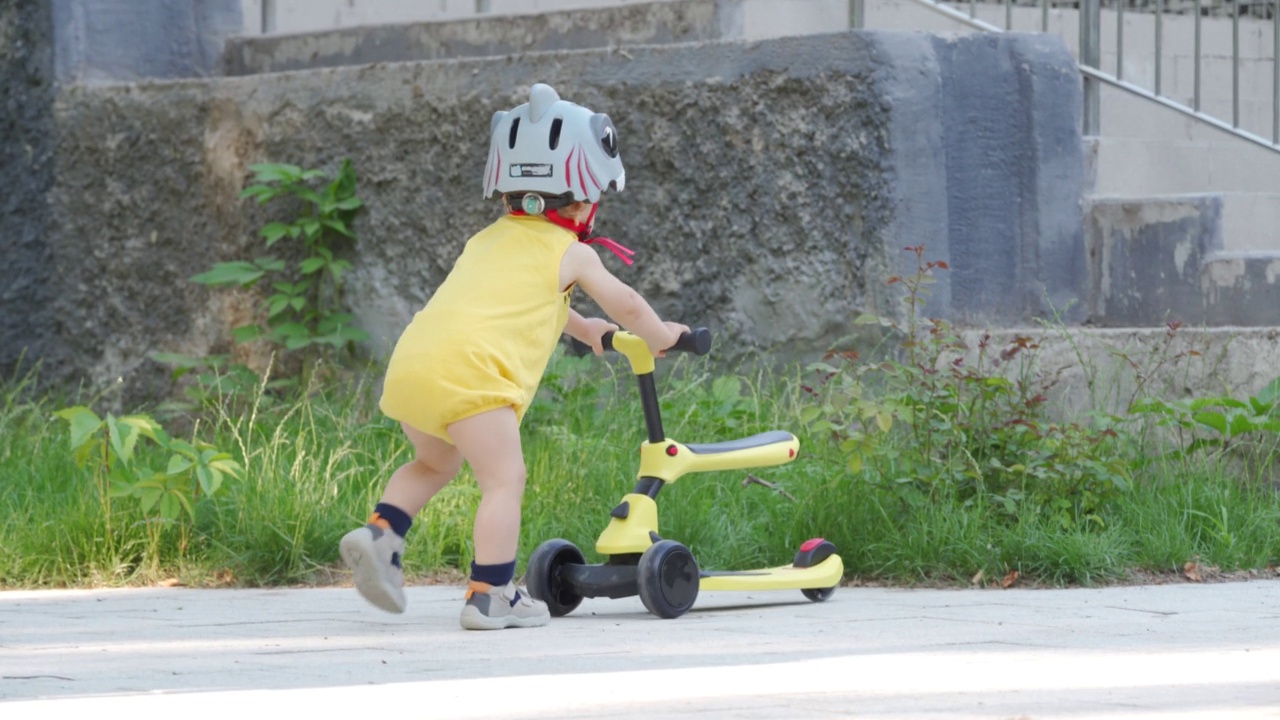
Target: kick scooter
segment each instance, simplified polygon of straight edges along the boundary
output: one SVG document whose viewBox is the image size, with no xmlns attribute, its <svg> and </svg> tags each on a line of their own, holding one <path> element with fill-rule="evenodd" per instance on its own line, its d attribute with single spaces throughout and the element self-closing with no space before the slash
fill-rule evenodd
<svg viewBox="0 0 1280 720">
<path fill-rule="evenodd" d="M 659 536 L 656 497 L 661 489 L 689 473 L 773 466 L 789 463 L 796 458 L 800 441 L 788 431 L 769 431 L 742 439 L 706 444 L 682 444 L 664 435 L 654 375 L 655 359 L 644 341 L 632 334 L 620 331 L 604 335 L 604 348 L 622 353 L 637 377 L 648 437 L 641 446 L 638 482 L 611 512 L 610 522 L 596 541 L 595 552 L 606 557 L 602 564 L 588 564 L 577 546 L 564 539 L 548 540 L 537 547 L 529 559 L 525 579 L 530 595 L 546 603 L 552 616 L 561 617 L 573 611 L 585 597 L 623 598 L 638 595 L 649 612 L 661 618 L 678 618 L 692 606 L 700 590 L 762 590 L 797 589 L 814 602 L 829 599 L 843 576 L 843 564 L 833 544 L 818 537 L 802 543 L 791 565 L 751 571 L 709 571 L 700 568 L 692 552 L 684 544 Z M 705 354 L 711 349 L 711 333 L 704 327 L 684 334 L 671 350 Z"/>
</svg>

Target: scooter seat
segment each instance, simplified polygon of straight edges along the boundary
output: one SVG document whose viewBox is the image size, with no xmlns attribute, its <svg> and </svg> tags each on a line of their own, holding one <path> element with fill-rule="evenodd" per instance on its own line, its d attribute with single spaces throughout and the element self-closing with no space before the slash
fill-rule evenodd
<svg viewBox="0 0 1280 720">
<path fill-rule="evenodd" d="M 689 444 L 685 446 L 694 454 L 705 455 L 736 451 L 760 447 L 774 444 L 794 441 L 795 437 L 792 433 L 784 431 L 770 431 L 735 440 L 701 444 Z"/>
</svg>

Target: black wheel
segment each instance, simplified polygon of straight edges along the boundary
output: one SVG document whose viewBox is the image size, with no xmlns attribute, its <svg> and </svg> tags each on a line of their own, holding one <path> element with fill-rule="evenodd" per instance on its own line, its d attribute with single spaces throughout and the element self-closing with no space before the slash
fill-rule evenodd
<svg viewBox="0 0 1280 720">
<path fill-rule="evenodd" d="M 834 544 L 821 538 L 813 538 L 802 544 L 794 559 L 793 566 L 797 568 L 805 568 L 814 566 L 822 562 L 835 553 L 836 549 Z M 815 602 L 820 602 L 828 599 L 834 594 L 836 586 L 822 588 L 802 588 L 802 594 L 808 599 Z"/>
<path fill-rule="evenodd" d="M 555 617 L 561 617 L 573 611 L 584 598 L 561 578 L 561 569 L 566 565 L 573 564 L 586 565 L 584 555 L 573 543 L 562 539 L 553 539 L 543 543 L 535 549 L 529 560 L 525 579 L 529 595 L 548 604 L 549 613 Z"/>
<path fill-rule="evenodd" d="M 673 540 L 662 540 L 648 548 L 640 558 L 637 574 L 638 593 L 646 608 L 653 614 L 662 618 L 676 618 L 683 614 L 693 605 L 699 590 L 699 572 L 696 560 L 689 549 Z"/>
</svg>

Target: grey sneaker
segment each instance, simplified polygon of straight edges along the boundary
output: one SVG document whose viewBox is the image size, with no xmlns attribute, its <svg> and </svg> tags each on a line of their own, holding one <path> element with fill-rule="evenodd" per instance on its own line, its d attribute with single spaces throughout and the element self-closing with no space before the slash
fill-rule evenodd
<svg viewBox="0 0 1280 720">
<path fill-rule="evenodd" d="M 550 614 L 546 604 L 532 598 L 517 588 L 513 581 L 497 588 L 485 583 L 470 581 L 466 595 L 466 601 L 460 617 L 460 623 L 463 628 L 471 630 L 494 630 L 514 627 L 521 628 L 544 626 L 549 622 Z"/>
<path fill-rule="evenodd" d="M 391 613 L 401 613 L 405 610 L 406 602 L 403 590 L 403 574 L 401 566 L 401 556 L 405 546 L 404 539 L 390 529 L 381 518 L 373 517 L 369 523 L 346 534 L 340 541 L 340 553 L 347 566 L 352 570 L 354 583 L 361 596 L 376 607 Z"/>
</svg>

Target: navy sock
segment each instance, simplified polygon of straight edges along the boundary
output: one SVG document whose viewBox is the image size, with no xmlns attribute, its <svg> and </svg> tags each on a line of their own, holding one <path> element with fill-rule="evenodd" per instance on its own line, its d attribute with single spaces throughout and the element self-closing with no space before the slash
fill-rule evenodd
<svg viewBox="0 0 1280 720">
<path fill-rule="evenodd" d="M 504 586 L 513 579 L 516 564 L 513 560 L 507 563 L 488 565 L 480 565 L 472 561 L 471 566 L 471 580 L 485 583 L 497 587 Z"/>
<path fill-rule="evenodd" d="M 406 512 L 393 505 L 382 503 L 378 503 L 375 508 L 374 513 L 386 521 L 394 532 L 401 537 L 404 538 L 411 527 L 413 520 Z"/>
</svg>

